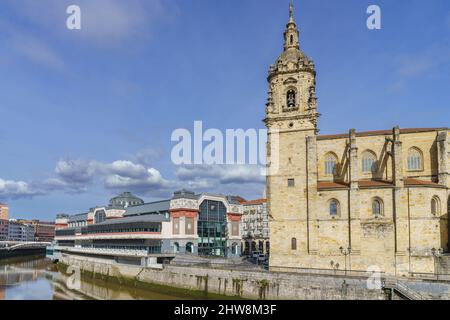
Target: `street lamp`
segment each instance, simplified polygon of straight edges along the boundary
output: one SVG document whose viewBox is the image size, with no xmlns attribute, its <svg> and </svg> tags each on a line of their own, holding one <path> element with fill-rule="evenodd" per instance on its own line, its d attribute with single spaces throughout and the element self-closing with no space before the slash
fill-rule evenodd
<svg viewBox="0 0 450 320">
<path fill-rule="evenodd" d="M 347 255 L 350 255 L 352 249 L 350 248 L 352 247 L 344 248 L 342 246 L 338 249 L 340 249 L 341 254 L 343 254 L 345 259 L 345 275 L 347 275 Z"/>
</svg>

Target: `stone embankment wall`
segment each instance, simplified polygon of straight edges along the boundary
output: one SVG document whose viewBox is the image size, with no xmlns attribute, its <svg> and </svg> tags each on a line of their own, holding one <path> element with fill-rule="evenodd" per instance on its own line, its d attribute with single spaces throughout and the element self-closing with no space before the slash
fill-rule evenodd
<svg viewBox="0 0 450 320">
<path fill-rule="evenodd" d="M 111 277 L 117 279 L 129 280 L 196 291 L 250 299 L 262 299 L 273 300 L 284 299 L 321 300 L 372 299 L 383 300 L 388 298 L 387 294 L 382 290 L 367 290 L 366 279 L 361 278 L 339 277 L 320 275 L 306 275 L 257 271 L 235 270 L 216 269 L 197 267 L 167 266 L 162 270 L 115 264 L 111 261 L 95 258 L 64 255 L 59 261 L 66 265 L 79 266 L 83 272 L 104 277 Z"/>
</svg>

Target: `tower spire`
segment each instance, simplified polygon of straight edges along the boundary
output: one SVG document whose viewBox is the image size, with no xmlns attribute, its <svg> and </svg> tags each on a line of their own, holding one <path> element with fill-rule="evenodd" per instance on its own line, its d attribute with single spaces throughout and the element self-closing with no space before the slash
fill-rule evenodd
<svg viewBox="0 0 450 320">
<path fill-rule="evenodd" d="M 289 21 L 286 27 L 286 30 L 284 34 L 285 39 L 284 48 L 286 50 L 290 48 L 299 49 L 299 32 L 296 24 L 294 18 L 294 9 L 293 0 L 290 0 L 289 11 Z"/>
<path fill-rule="evenodd" d="M 294 9 L 293 0 L 290 0 L 289 12 L 290 16 L 290 21 L 288 22 L 294 22 Z"/>
</svg>

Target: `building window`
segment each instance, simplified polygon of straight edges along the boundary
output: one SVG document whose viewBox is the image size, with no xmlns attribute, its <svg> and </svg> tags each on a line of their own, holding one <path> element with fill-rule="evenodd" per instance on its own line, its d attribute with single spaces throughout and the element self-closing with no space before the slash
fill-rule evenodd
<svg viewBox="0 0 450 320">
<path fill-rule="evenodd" d="M 228 230 L 227 215 L 227 209 L 223 202 L 211 200 L 204 200 L 199 207 L 199 213 L 197 225 L 198 235 L 199 239 L 198 250 L 199 255 L 204 256 L 220 256 L 225 257 L 227 248 L 227 234 L 231 234 L 232 230 Z"/>
<path fill-rule="evenodd" d="M 440 201 L 439 197 L 436 196 L 432 198 L 431 203 L 431 213 L 436 216 L 440 214 Z"/>
<path fill-rule="evenodd" d="M 179 220 L 181 219 L 177 218 L 173 218 L 173 234 L 177 235 L 180 234 L 179 224 Z"/>
<path fill-rule="evenodd" d="M 297 240 L 296 238 L 292 238 L 291 241 L 291 250 L 297 250 Z"/>
<path fill-rule="evenodd" d="M 238 254 L 237 251 L 237 247 L 238 247 L 237 243 L 233 243 L 232 246 L 232 253 L 233 255 L 237 255 Z"/>
<path fill-rule="evenodd" d="M 325 158 L 324 167 L 325 171 L 325 175 L 336 175 L 337 173 L 337 157 L 333 154 L 328 154 Z"/>
<path fill-rule="evenodd" d="M 106 214 L 104 210 L 100 210 L 96 212 L 94 218 L 94 222 L 95 224 L 100 223 L 106 221 Z"/>
<path fill-rule="evenodd" d="M 186 244 L 186 250 L 185 248 L 186 253 L 190 253 L 190 254 L 194 253 L 194 247 L 193 243 L 190 242 Z"/>
<path fill-rule="evenodd" d="M 333 217 L 335 217 L 339 215 L 340 207 L 339 202 L 337 200 L 333 199 L 330 202 L 330 209 L 329 207 L 330 215 Z"/>
<path fill-rule="evenodd" d="M 372 214 L 375 216 L 379 216 L 383 214 L 383 204 L 381 200 L 377 198 L 372 201 Z"/>
<path fill-rule="evenodd" d="M 288 187 L 295 187 L 295 179 L 288 179 Z"/>
<path fill-rule="evenodd" d="M 363 153 L 362 160 L 362 169 L 363 173 L 376 173 L 377 171 L 377 159 L 375 154 L 369 151 L 367 151 Z"/>
<path fill-rule="evenodd" d="M 194 218 L 186 218 L 185 221 L 185 234 L 188 235 L 193 235 L 194 233 Z"/>
<path fill-rule="evenodd" d="M 180 243 L 176 242 L 174 244 L 174 253 L 178 253 L 179 251 L 179 244 Z"/>
<path fill-rule="evenodd" d="M 239 222 L 235 221 L 232 221 L 231 224 L 232 231 L 231 235 L 234 236 L 239 236 Z"/>
<path fill-rule="evenodd" d="M 287 93 L 287 104 L 288 108 L 294 108 L 296 105 L 296 94 L 294 90 L 289 90 Z"/>
<path fill-rule="evenodd" d="M 408 153 L 408 170 L 415 171 L 419 171 L 423 170 L 423 164 L 422 166 L 423 161 L 422 158 L 422 154 L 420 150 L 416 148 L 411 148 Z"/>
</svg>

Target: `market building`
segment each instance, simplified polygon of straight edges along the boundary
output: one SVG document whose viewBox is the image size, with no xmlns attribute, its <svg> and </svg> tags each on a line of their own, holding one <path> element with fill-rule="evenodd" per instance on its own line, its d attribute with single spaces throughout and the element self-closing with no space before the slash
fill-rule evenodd
<svg viewBox="0 0 450 320">
<path fill-rule="evenodd" d="M 107 256 L 118 261 L 143 265 L 150 265 L 174 257 L 178 254 L 189 254 L 210 257 L 239 257 L 241 253 L 241 226 L 242 206 L 237 197 L 206 194 L 196 194 L 190 191 L 184 190 L 173 193 L 173 197 L 169 199 L 150 203 L 139 202 L 139 204 L 126 206 L 126 201 L 116 202 L 114 197 L 108 206 L 92 208 L 88 212 L 71 216 L 62 214 L 57 216 L 56 225 L 55 250 L 63 254 L 92 255 Z M 135 196 L 128 194 L 130 198 Z"/>
</svg>

